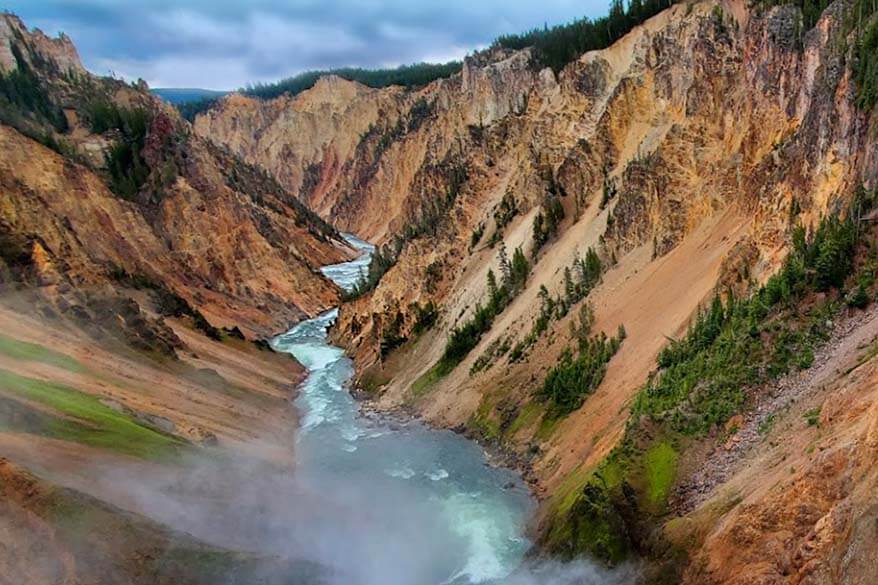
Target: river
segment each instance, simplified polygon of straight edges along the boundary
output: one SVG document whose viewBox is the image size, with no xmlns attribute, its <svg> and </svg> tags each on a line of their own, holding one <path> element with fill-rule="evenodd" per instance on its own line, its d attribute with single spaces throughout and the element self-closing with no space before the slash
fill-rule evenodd
<svg viewBox="0 0 878 585">
<path fill-rule="evenodd" d="M 489 466 L 481 446 L 449 431 L 434 430 L 418 422 L 363 414 L 348 390 L 355 370 L 341 349 L 327 342 L 327 329 L 337 317 L 337 308 L 300 324 L 273 340 L 274 349 L 292 354 L 309 372 L 300 387 L 296 405 L 302 415 L 296 448 L 296 476 L 308 489 L 325 495 L 333 509 L 325 514 L 313 514 L 327 523 L 341 526 L 314 526 L 315 538 L 326 538 L 337 555 L 321 555 L 322 559 L 337 558 L 332 568 L 344 583 L 385 585 L 451 585 L 498 582 L 516 568 L 530 544 L 524 536 L 525 525 L 534 505 L 527 488 L 515 473 Z M 373 246 L 347 234 L 346 239 L 364 254 L 355 261 L 323 267 L 323 273 L 348 291 L 367 267 Z"/>
</svg>

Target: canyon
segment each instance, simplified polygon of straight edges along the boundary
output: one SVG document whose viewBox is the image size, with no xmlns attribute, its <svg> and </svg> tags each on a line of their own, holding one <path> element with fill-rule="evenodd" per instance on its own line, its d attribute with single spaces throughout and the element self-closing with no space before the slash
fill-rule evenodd
<svg viewBox="0 0 878 585">
<path fill-rule="evenodd" d="M 735 1 L 680 3 L 644 22 L 607 49 L 588 52 L 559 71 L 535 67 L 532 51 L 493 47 L 465 59 L 461 73 L 415 90 L 370 88 L 338 77 L 324 77 L 309 91 L 268 101 L 241 95 L 227 97 L 195 120 L 195 131 L 267 170 L 311 207 L 339 227 L 377 242 L 393 263 L 371 292 L 343 305 L 332 337 L 356 359 L 360 393 L 373 409 L 412 413 L 430 424 L 462 431 L 502 451 L 510 463 L 525 469 L 541 502 L 534 533 L 551 535 L 593 473 L 623 439 L 633 401 L 654 370 L 660 349 L 684 335 L 693 317 L 719 290 L 746 294 L 779 270 L 790 248 L 793 223 L 815 229 L 823 217 L 837 212 L 859 187 L 875 188 L 876 149 L 870 113 L 859 107 L 851 63 L 850 3 L 833 2 L 811 30 L 802 30 L 800 10 L 793 6 L 758 7 Z M 868 472 L 853 471 L 870 460 L 864 434 L 841 439 L 837 421 L 820 423 L 821 449 L 766 459 L 767 446 L 803 441 L 794 409 L 781 415 L 789 426 L 755 442 L 680 516 L 663 510 L 636 547 L 684 559 L 678 578 L 690 582 L 869 582 L 845 560 L 866 544 L 850 532 L 873 505 L 854 495 L 870 483 Z M 608 268 L 586 301 L 593 310 L 594 330 L 611 335 L 622 325 L 627 333 L 597 389 L 567 416 L 554 420 L 534 394 L 573 342 L 578 303 L 530 340 L 546 298 L 564 297 L 565 271 L 593 248 Z M 476 315 L 491 296 L 488 272 L 502 273 L 504 255 L 520 248 L 533 265 L 525 286 L 497 316 L 460 363 L 439 371 L 448 338 Z M 721 456 L 733 422 L 693 445 L 683 444 L 672 482 L 681 486 L 706 458 Z M 534 219 L 546 216 L 552 200 L 560 202 L 563 218 L 542 248 L 535 243 Z M 797 505 L 814 511 L 780 532 L 742 527 L 790 512 Z M 852 384 L 838 373 L 807 393 L 810 401 L 828 400 L 828 386 Z M 419 316 L 427 306 L 442 308 L 428 332 L 417 332 Z M 865 338 L 833 359 L 854 360 L 873 340 Z M 819 537 L 822 553 L 795 553 Z M 734 550 L 742 565 L 720 554 Z M 867 425 L 871 415 L 859 410 L 858 420 Z M 524 341 L 524 355 L 509 356 Z M 832 537 L 821 527 L 833 522 Z"/>
<path fill-rule="evenodd" d="M 23 576 L 19 582 L 216 582 L 324 578 L 325 566 L 276 547 L 274 499 L 260 509 L 261 494 L 274 492 L 312 513 L 331 498 L 285 483 L 307 408 L 289 407 L 307 371 L 298 362 L 271 351 L 266 340 L 339 307 L 328 336 L 354 363 L 353 393 L 372 416 L 414 418 L 426 428 L 449 429 L 481 443 L 494 463 L 521 472 L 537 502 L 526 536 L 536 545 L 521 571 L 500 579 L 531 583 L 530 564 L 578 568 L 556 582 L 745 583 L 875 583 L 876 497 L 878 338 L 874 279 L 878 146 L 872 106 L 864 105 L 858 51 L 862 25 L 853 18 L 862 3 L 836 0 L 808 27 L 797 5 L 706 0 L 672 4 L 603 49 L 586 52 L 559 70 L 541 66 L 536 48 L 511 49 L 499 43 L 466 57 L 460 72 L 419 87 L 371 87 L 329 74 L 304 91 L 267 100 L 241 92 L 224 96 L 190 123 L 140 85 L 95 76 L 85 71 L 69 38 L 50 39 L 9 14 L 0 18 L 0 72 L 32 76 L 50 99 L 14 107 L 0 121 L 0 406 L 0 535 L 0 573 Z M 248 529 L 230 537 L 226 527 L 194 514 L 178 525 L 156 505 L 198 500 L 203 489 L 218 508 L 234 508 Z M 343 231 L 377 245 L 357 287 L 342 289 L 318 269 L 358 257 Z M 118 145 L 135 145 L 127 174 L 114 167 Z M 588 381 L 588 388 L 571 397 L 571 369 Z M 195 469 L 205 484 L 191 485 L 175 469 Z M 85 523 L 63 513 L 70 508 L 88 510 Z M 103 546 L 108 529 L 117 546 Z"/>
</svg>

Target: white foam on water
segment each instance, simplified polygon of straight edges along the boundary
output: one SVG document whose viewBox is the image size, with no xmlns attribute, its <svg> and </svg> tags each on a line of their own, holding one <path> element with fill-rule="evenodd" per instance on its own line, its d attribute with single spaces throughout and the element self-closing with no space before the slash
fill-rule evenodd
<svg viewBox="0 0 878 585">
<path fill-rule="evenodd" d="M 356 249 L 364 253 L 354 261 L 325 266 L 321 268 L 321 272 L 327 277 L 343 288 L 349 291 L 353 289 L 360 279 L 367 274 L 372 252 L 376 247 L 350 234 L 343 234 L 346 240 Z"/>
<path fill-rule="evenodd" d="M 337 361 L 341 357 L 341 353 L 333 348 L 329 348 L 315 344 L 297 345 L 296 352 L 296 359 L 313 374 L 325 369 Z"/>
<path fill-rule="evenodd" d="M 465 565 L 448 579 L 448 583 L 453 583 L 465 578 L 469 583 L 479 583 L 501 579 L 509 575 L 511 571 L 514 551 L 523 550 L 525 540 L 515 541 L 510 540 L 509 535 L 518 533 L 521 528 L 510 514 L 510 510 L 491 499 L 473 497 L 474 493 L 454 493 L 444 501 L 444 508 L 450 527 L 466 541 L 468 555 Z"/>
<path fill-rule="evenodd" d="M 352 442 L 356 441 L 363 435 L 363 431 L 356 427 L 352 426 L 345 426 L 341 432 L 342 437 L 345 441 Z"/>
<path fill-rule="evenodd" d="M 329 400 L 319 394 L 309 393 L 304 389 L 300 396 L 307 407 L 303 409 L 303 416 L 301 424 L 304 433 L 318 426 L 326 421 L 330 405 Z"/>
<path fill-rule="evenodd" d="M 433 481 L 440 481 L 449 477 L 449 475 L 447 471 L 441 468 L 431 472 L 425 473 L 426 477 L 427 477 Z"/>
<path fill-rule="evenodd" d="M 408 480 L 415 476 L 415 471 L 408 467 L 402 467 L 398 468 L 385 469 L 385 472 L 388 476 L 396 478 L 404 479 Z"/>
</svg>

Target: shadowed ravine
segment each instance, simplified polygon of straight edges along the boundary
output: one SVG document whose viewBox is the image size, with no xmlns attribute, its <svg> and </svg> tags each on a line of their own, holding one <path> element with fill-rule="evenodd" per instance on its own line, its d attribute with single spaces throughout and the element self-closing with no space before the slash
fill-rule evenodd
<svg viewBox="0 0 878 585">
<path fill-rule="evenodd" d="M 326 331 L 338 314 L 334 309 L 274 339 L 276 350 L 292 353 L 309 371 L 308 379 L 300 386 L 297 404 L 303 418 L 297 445 L 297 477 L 304 487 L 317 493 L 356 494 L 354 501 L 369 503 L 367 508 L 350 509 L 350 524 L 337 532 L 340 541 L 335 543 L 343 566 L 333 568 L 355 583 L 419 584 L 482 583 L 505 578 L 516 568 L 529 545 L 523 534 L 532 503 L 525 485 L 514 473 L 488 466 L 480 446 L 449 431 L 435 431 L 416 422 L 370 417 L 361 414 L 347 388 L 353 373 L 351 361 L 337 348 L 326 341 Z M 323 268 L 324 274 L 344 288 L 351 288 L 368 262 L 371 245 L 349 236 L 350 242 L 365 252 L 359 260 Z M 326 521 L 338 521 L 339 514 L 330 514 Z M 359 560 L 353 564 L 344 561 L 345 557 Z"/>
</svg>

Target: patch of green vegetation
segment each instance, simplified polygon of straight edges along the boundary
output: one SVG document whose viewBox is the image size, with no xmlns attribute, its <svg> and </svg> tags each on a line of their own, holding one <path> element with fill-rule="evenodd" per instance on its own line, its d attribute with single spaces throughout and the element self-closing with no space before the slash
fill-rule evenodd
<svg viewBox="0 0 878 585">
<path fill-rule="evenodd" d="M 602 196 L 599 206 L 601 210 L 605 209 L 618 193 L 618 188 L 615 181 L 611 179 L 605 171 L 603 183 Z"/>
<path fill-rule="evenodd" d="M 393 86 L 414 87 L 425 85 L 435 80 L 451 76 L 461 70 L 463 64 L 459 61 L 451 61 L 443 64 L 421 63 L 405 65 L 390 69 L 380 69 L 342 68 L 326 70 L 308 71 L 275 83 L 251 85 L 241 90 L 245 94 L 265 99 L 269 99 L 285 94 L 296 95 L 312 87 L 323 76 L 334 75 L 350 81 L 355 81 L 374 88 Z"/>
<path fill-rule="evenodd" d="M 199 99 L 176 103 L 173 104 L 177 109 L 183 118 L 192 123 L 198 115 L 207 111 L 219 102 L 220 97 L 204 97 Z"/>
<path fill-rule="evenodd" d="M 444 269 L 444 262 L 441 260 L 435 260 L 426 266 L 424 270 L 424 285 L 427 292 L 431 293 L 435 292 L 437 284 L 442 281 Z"/>
<path fill-rule="evenodd" d="M 649 503 L 654 506 L 663 506 L 669 494 L 676 475 L 676 466 L 679 455 L 669 441 L 660 441 L 648 449 L 644 456 L 644 460 L 646 487 L 646 496 Z"/>
<path fill-rule="evenodd" d="M 488 242 L 488 246 L 492 248 L 503 239 L 504 230 L 509 223 L 518 215 L 519 211 L 518 200 L 511 191 L 507 191 L 493 210 L 493 216 L 495 228 Z M 484 231 L 484 224 L 479 223 L 479 239 L 481 239 L 481 232 Z M 474 247 L 478 240 L 470 247 Z"/>
<path fill-rule="evenodd" d="M 485 224 L 481 221 L 471 234 L 469 248 L 467 249 L 471 252 L 478 244 L 480 242 L 485 230 Z"/>
<path fill-rule="evenodd" d="M 857 360 L 856 364 L 849 368 L 845 373 L 845 375 L 849 374 L 853 371 L 877 357 L 878 357 L 878 342 L 874 342 L 861 357 Z"/>
<path fill-rule="evenodd" d="M 594 248 L 589 248 L 584 259 L 578 255 L 574 260 L 572 267 L 565 267 L 564 274 L 564 293 L 556 297 L 551 297 L 546 288 L 542 286 L 539 294 L 540 300 L 540 311 L 530 332 L 511 349 L 510 356 L 510 362 L 516 362 L 522 359 L 541 336 L 546 332 L 551 321 L 562 318 L 567 315 L 571 307 L 586 297 L 600 281 L 604 266 Z M 580 311 L 591 309 L 585 307 L 581 307 Z"/>
<path fill-rule="evenodd" d="M 579 556 L 586 551 L 612 565 L 621 562 L 627 555 L 630 545 L 624 520 L 615 507 L 610 491 L 599 475 L 594 474 L 579 491 L 575 491 L 566 512 L 559 512 L 550 524 L 550 528 L 544 539 L 544 544 L 548 550 L 564 559 L 571 559 Z"/>
<path fill-rule="evenodd" d="M 593 315 L 588 305 L 583 305 L 579 327 L 573 326 L 574 337 L 578 340 L 578 354 L 575 358 L 569 349 L 562 353 L 558 363 L 548 373 L 541 388 L 536 393 L 536 398 L 549 404 L 547 415 L 553 418 L 563 417 L 581 407 L 586 397 L 596 390 L 605 376 L 607 365 L 618 350 L 624 338 L 624 328 L 620 328 L 618 337 L 608 338 L 603 332 L 595 337 L 590 334 L 593 321 Z"/>
<path fill-rule="evenodd" d="M 619 484 L 621 473 L 614 465 L 605 463 L 597 470 L 580 465 L 561 482 L 549 505 L 550 511 L 549 530 L 543 537 L 543 545 L 554 554 L 570 559 L 580 556 L 586 551 L 611 564 L 621 561 L 627 553 L 628 545 L 624 523 L 610 504 L 609 495 Z"/>
<path fill-rule="evenodd" d="M 411 331 L 413 335 L 418 336 L 432 328 L 438 318 L 439 310 L 437 306 L 430 300 L 422 306 L 420 303 L 413 303 L 409 306 L 411 311 L 415 316 L 415 321 Z"/>
<path fill-rule="evenodd" d="M 36 53 L 29 54 L 30 60 L 24 57 L 17 42 L 11 42 L 9 46 L 16 64 L 15 68 L 7 72 L 0 72 L 0 106 L 0 110 L 14 110 L 20 117 L 41 125 L 48 124 L 54 131 L 63 132 L 67 130 L 67 122 L 62 110 L 52 99 L 48 89 L 31 66 L 30 61 L 39 66 L 42 62 L 42 58 Z"/>
<path fill-rule="evenodd" d="M 534 218 L 532 229 L 533 244 L 532 255 L 535 259 L 539 252 L 544 245 L 557 234 L 558 227 L 565 216 L 564 208 L 558 196 L 550 195 L 543 201 L 540 209 Z"/>
<path fill-rule="evenodd" d="M 404 317 L 400 311 L 395 311 L 392 318 L 382 319 L 380 331 L 380 340 L 379 344 L 381 356 L 383 360 L 389 352 L 400 346 L 407 341 L 407 337 L 402 334 L 402 329 L 404 321 Z"/>
<path fill-rule="evenodd" d="M 525 33 L 499 36 L 494 42 L 493 46 L 517 50 L 533 46 L 533 58 L 537 67 L 551 67 L 556 73 L 584 53 L 592 50 L 603 49 L 609 46 L 639 24 L 672 5 L 675 0 L 640 0 L 629 3 L 627 7 L 621 0 L 611 0 L 608 15 L 594 19 L 586 17 L 564 24 L 534 29 Z"/>
<path fill-rule="evenodd" d="M 493 213 L 496 229 L 496 233 L 502 233 L 503 229 L 507 226 L 518 213 L 518 202 L 514 194 L 507 191 L 496 208 Z"/>
<path fill-rule="evenodd" d="M 878 19 L 873 19 L 859 37 L 854 48 L 853 70 L 858 92 L 857 97 L 857 103 L 863 110 L 871 110 L 878 102 Z M 861 16 L 864 9 L 874 12 L 875 8 L 874 2 L 859 0 L 854 8 Z"/>
<path fill-rule="evenodd" d="M 578 497 L 579 493 L 593 474 L 593 470 L 580 463 L 573 471 L 567 474 L 555 490 L 549 495 L 552 501 L 551 510 L 557 514 L 565 514 L 570 508 Z"/>
<path fill-rule="evenodd" d="M 615 460 L 605 460 L 597 470 L 584 465 L 580 465 L 567 475 L 553 493 L 548 507 L 551 511 L 550 532 L 544 540 L 549 549 L 555 551 L 563 551 L 565 544 L 563 540 L 565 535 L 573 535 L 576 531 L 575 526 L 564 526 L 573 508 L 579 501 L 584 489 L 590 482 L 600 486 L 608 492 L 619 488 L 622 480 L 622 469 Z M 589 541 L 611 542 L 610 535 L 606 534 L 606 527 L 610 524 L 605 522 L 604 529 L 580 535 L 580 551 L 594 550 Z M 569 550 L 567 554 L 571 557 L 578 556 L 576 552 Z M 595 548 L 607 548 L 603 545 Z M 625 555 L 621 553 L 619 558 Z"/>
<path fill-rule="evenodd" d="M 48 63 L 38 53 L 30 52 L 28 56 L 30 63 L 23 56 L 17 42 L 11 42 L 10 48 L 17 65 L 7 73 L 0 72 L 0 122 L 13 128 L 22 134 L 65 156 L 71 157 L 75 155 L 73 147 L 58 135 L 68 131 L 68 124 L 62 108 L 55 102 L 49 89 L 40 79 L 33 68 L 43 68 Z"/>
<path fill-rule="evenodd" d="M 546 416 L 544 415 L 540 422 L 540 424 L 535 435 L 537 439 L 544 441 L 548 440 L 554 432 L 562 418 L 553 416 Z"/>
<path fill-rule="evenodd" d="M 865 309 L 869 304 L 871 300 L 867 292 L 864 284 L 860 283 L 846 298 L 846 302 L 850 307 L 860 309 Z"/>
<path fill-rule="evenodd" d="M 811 409 L 810 409 L 803 414 L 803 418 L 807 421 L 808 426 L 818 426 L 820 421 L 821 407 L 816 407 Z"/>
<path fill-rule="evenodd" d="M 507 258 L 505 248 L 501 248 L 499 255 L 501 278 L 499 285 L 493 271 L 489 270 L 487 277 L 488 301 L 486 305 L 477 304 L 473 315 L 468 321 L 452 330 L 443 354 L 438 363 L 438 371 L 448 373 L 467 356 L 472 349 L 478 344 L 485 332 L 489 330 L 495 318 L 505 309 L 524 287 L 530 272 L 530 265 L 520 248 L 516 248 L 511 263 Z"/>
<path fill-rule="evenodd" d="M 381 371 L 380 365 L 375 365 L 362 373 L 358 382 L 358 387 L 361 391 L 370 396 L 377 396 L 382 387 L 390 381 L 391 377 L 385 373 Z"/>
<path fill-rule="evenodd" d="M 770 433 L 773 428 L 776 421 L 776 418 L 774 414 L 769 414 L 758 426 L 757 430 L 760 435 L 764 436 Z"/>
<path fill-rule="evenodd" d="M 144 108 L 128 108 L 120 107 L 111 102 L 98 101 L 92 104 L 88 113 L 92 131 L 98 133 L 115 132 L 119 138 L 113 143 L 106 155 L 106 163 L 110 178 L 110 186 L 117 195 L 128 200 L 133 199 L 149 176 L 150 170 L 142 155 L 147 132 L 152 118 L 151 114 Z"/>
<path fill-rule="evenodd" d="M 474 362 L 470 369 L 470 376 L 474 375 L 482 371 L 489 369 L 496 359 L 508 352 L 510 348 L 508 338 L 503 337 L 494 340 Z"/>
<path fill-rule="evenodd" d="M 536 402 L 529 402 L 520 410 L 510 426 L 505 432 L 504 436 L 513 437 L 522 429 L 528 428 L 539 420 L 544 410 L 543 406 Z"/>
<path fill-rule="evenodd" d="M 46 406 L 69 418 L 56 418 L 48 432 L 53 436 L 91 446 L 110 450 L 146 459 L 165 460 L 175 456 L 182 444 L 179 440 L 141 425 L 129 417 L 102 404 L 99 399 L 63 385 L 21 376 L 5 370 L 0 370 L 0 392 Z"/>
<path fill-rule="evenodd" d="M 443 368 L 440 361 L 419 377 L 412 385 L 410 391 L 411 396 L 416 399 L 426 395 L 436 382 L 449 373 L 451 371 Z"/>
<path fill-rule="evenodd" d="M 371 257 L 366 271 L 360 274 L 357 281 L 351 290 L 342 292 L 342 300 L 349 301 L 358 298 L 375 289 L 383 276 L 396 262 L 395 254 L 391 253 L 388 248 L 376 248 Z"/>
<path fill-rule="evenodd" d="M 878 20 L 873 18 L 878 6 L 873 0 L 854 0 L 844 5 L 847 9 L 846 19 L 841 23 L 845 28 L 837 34 L 838 38 L 845 38 L 854 33 L 853 57 L 851 63 L 854 80 L 857 88 L 856 105 L 865 110 L 871 110 L 878 102 L 878 37 Z M 769 8 L 774 6 L 795 5 L 801 10 L 802 20 L 797 25 L 797 32 L 800 38 L 802 33 L 813 28 L 826 8 L 831 4 L 831 0 L 759 0 L 753 5 Z"/>
<path fill-rule="evenodd" d="M 75 373 L 85 372 L 85 367 L 76 360 L 66 355 L 41 345 L 22 341 L 9 337 L 0 333 L 0 353 L 16 360 L 42 363 L 54 367 Z"/>
<path fill-rule="evenodd" d="M 708 309 L 700 312 L 684 339 L 672 341 L 659 355 L 658 364 L 661 370 L 638 396 L 633 408 L 633 414 L 667 422 L 672 430 L 689 434 L 701 434 L 726 420 L 741 407 L 745 398 L 744 389 L 787 373 L 793 367 L 808 367 L 813 361 L 813 346 L 825 339 L 828 333 L 827 320 L 838 308 L 838 302 L 829 300 L 801 313 L 797 303 L 810 293 L 840 288 L 853 268 L 854 249 L 857 241 L 854 220 L 832 216 L 823 221 L 812 237 L 807 238 L 803 229 L 796 228 L 793 239 L 794 246 L 782 269 L 750 298 L 738 300 L 730 292 L 725 302 L 717 295 Z"/>
<path fill-rule="evenodd" d="M 822 13 L 832 1 L 830 0 L 759 0 L 753 3 L 766 9 L 774 6 L 793 5 L 797 6 L 801 10 L 802 16 L 801 29 L 800 33 L 812 29 Z"/>
<path fill-rule="evenodd" d="M 492 407 L 489 401 L 483 397 L 476 411 L 471 416 L 468 422 L 468 427 L 476 431 L 486 440 L 491 441 L 495 441 L 501 438 L 502 434 L 500 424 L 492 415 Z"/>
</svg>

